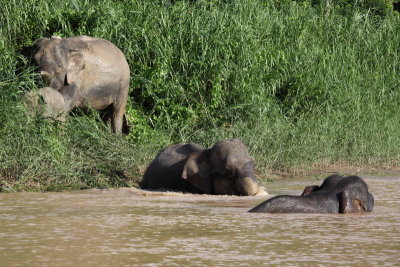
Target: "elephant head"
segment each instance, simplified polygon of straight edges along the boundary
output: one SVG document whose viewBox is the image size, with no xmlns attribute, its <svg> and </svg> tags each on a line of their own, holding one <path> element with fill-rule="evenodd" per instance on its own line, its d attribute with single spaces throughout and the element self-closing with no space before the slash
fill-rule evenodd
<svg viewBox="0 0 400 267">
<path fill-rule="evenodd" d="M 39 71 L 46 83 L 46 85 L 51 87 L 54 89 L 59 90 L 64 86 L 75 83 L 78 78 L 80 73 L 85 67 L 85 62 L 81 51 L 86 48 L 85 43 L 76 39 L 72 40 L 63 38 L 57 36 L 53 36 L 50 38 L 43 38 L 38 40 L 35 45 L 37 47 L 37 51 L 34 55 L 34 60 L 39 67 Z"/>
<path fill-rule="evenodd" d="M 224 195 L 239 195 L 248 196 L 260 194 L 266 194 L 261 187 L 257 185 L 254 175 L 254 162 L 250 157 L 247 148 L 241 140 L 234 139 L 232 140 L 225 140 L 217 142 L 213 147 L 202 151 L 190 154 L 185 163 L 182 175 L 182 179 L 184 179 L 204 193 Z"/>
<path fill-rule="evenodd" d="M 356 176 L 349 176 L 339 182 L 337 186 L 339 192 L 336 194 L 339 202 L 339 213 L 354 213 L 369 212 L 373 210 L 374 198 L 372 194 L 368 192 L 368 188 L 366 184 L 363 180 Z"/>
<path fill-rule="evenodd" d="M 55 120 L 55 121 L 59 121 L 63 122 L 65 121 L 66 111 L 63 97 L 60 93 L 52 88 L 48 87 L 44 87 L 36 91 L 32 91 L 25 93 L 25 104 L 30 113 L 34 113 L 39 112 L 42 117 Z"/>
</svg>

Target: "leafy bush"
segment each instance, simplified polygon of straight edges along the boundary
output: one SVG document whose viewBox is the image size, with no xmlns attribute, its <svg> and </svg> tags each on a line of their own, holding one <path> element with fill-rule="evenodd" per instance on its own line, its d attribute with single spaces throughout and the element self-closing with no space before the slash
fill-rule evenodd
<svg viewBox="0 0 400 267">
<path fill-rule="evenodd" d="M 307 2 L 320 7 L 323 9 L 330 9 L 335 8 L 339 10 L 344 14 L 350 14 L 354 12 L 373 13 L 371 14 L 382 16 L 388 15 L 393 12 L 395 3 L 400 2 L 397 0 L 338 0 L 333 1 L 331 0 L 306 0 L 300 2 Z"/>
</svg>

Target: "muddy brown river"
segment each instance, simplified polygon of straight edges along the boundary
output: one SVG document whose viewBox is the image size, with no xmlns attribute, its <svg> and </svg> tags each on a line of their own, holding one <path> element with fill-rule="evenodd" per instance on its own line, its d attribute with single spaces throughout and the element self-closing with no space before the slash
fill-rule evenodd
<svg viewBox="0 0 400 267">
<path fill-rule="evenodd" d="M 275 265 L 372 266 L 400 266 L 400 176 L 363 176 L 375 198 L 374 212 L 366 214 L 335 215 L 319 214 L 263 214 L 246 212 L 258 203 L 277 194 L 300 194 L 306 184 L 320 184 L 322 180 L 299 178 L 291 178 L 263 184 L 271 195 L 260 197 L 217 196 L 146 192 L 134 189 L 93 190 L 59 193 L 0 193 L 0 266 L 271 266 Z"/>
</svg>

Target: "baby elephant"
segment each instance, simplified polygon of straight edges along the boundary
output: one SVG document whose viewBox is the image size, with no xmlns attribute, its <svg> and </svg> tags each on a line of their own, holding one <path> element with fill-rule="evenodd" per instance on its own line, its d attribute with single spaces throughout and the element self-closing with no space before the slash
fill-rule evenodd
<svg viewBox="0 0 400 267">
<path fill-rule="evenodd" d="M 45 118 L 47 118 L 62 122 L 65 122 L 66 110 L 64 102 L 64 99 L 60 93 L 56 90 L 50 87 L 45 87 L 36 91 L 32 91 L 25 93 L 25 103 L 27 107 L 30 112 L 39 112 Z"/>
<path fill-rule="evenodd" d="M 205 148 L 195 144 L 176 144 L 169 146 L 162 150 L 150 164 L 145 173 L 141 185 L 142 189 L 168 189 L 181 192 L 198 193 L 221 195 L 232 195 L 247 196 L 267 194 L 262 187 L 258 187 L 254 174 L 254 162 L 250 157 L 246 146 L 240 139 L 218 141 L 212 148 Z"/>
<path fill-rule="evenodd" d="M 265 201 L 254 208 L 249 212 L 283 213 L 355 213 L 370 212 L 373 210 L 374 202 L 374 198 L 372 194 L 368 192 L 367 184 L 358 176 L 351 176 L 345 177 L 337 175 L 333 175 L 326 178 L 320 186 L 315 185 L 306 187 L 301 196 L 279 195 Z"/>
</svg>

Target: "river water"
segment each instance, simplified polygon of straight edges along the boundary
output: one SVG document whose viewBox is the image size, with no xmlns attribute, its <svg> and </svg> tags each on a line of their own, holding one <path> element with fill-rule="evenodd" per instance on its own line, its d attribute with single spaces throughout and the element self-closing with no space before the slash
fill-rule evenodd
<svg viewBox="0 0 400 267">
<path fill-rule="evenodd" d="M 215 196 L 148 192 L 135 189 L 90 190 L 56 193 L 0 193 L 0 266 L 267 266 L 279 265 L 370 266 L 400 266 L 400 176 L 368 176 L 363 176 L 375 198 L 374 212 L 366 214 L 263 214 L 246 212 L 264 200 L 277 194 L 300 194 L 305 186 L 311 184 L 320 184 L 322 180 L 299 178 L 289 178 L 265 184 L 269 196 L 255 197 Z"/>
</svg>

